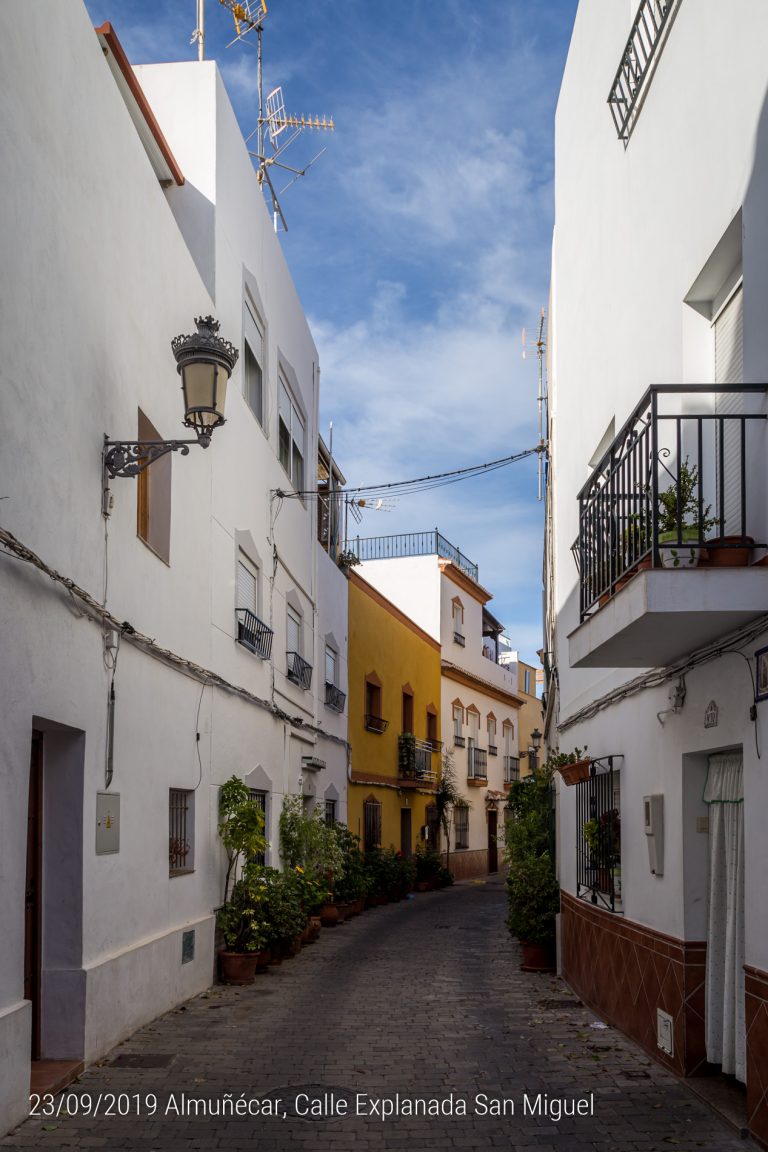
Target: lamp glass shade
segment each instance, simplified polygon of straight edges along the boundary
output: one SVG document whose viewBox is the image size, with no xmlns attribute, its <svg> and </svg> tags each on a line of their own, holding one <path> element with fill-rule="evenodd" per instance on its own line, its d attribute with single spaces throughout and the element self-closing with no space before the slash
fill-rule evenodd
<svg viewBox="0 0 768 1152">
<path fill-rule="evenodd" d="M 224 413 L 228 373 L 222 370 L 214 363 L 203 361 L 186 363 L 181 370 L 185 410 L 185 424 L 199 430 L 210 430 L 224 422 Z"/>
<path fill-rule="evenodd" d="M 536 727 L 531 734 L 531 742 L 534 750 L 538 750 L 541 746 L 542 738 L 542 733 Z"/>
</svg>

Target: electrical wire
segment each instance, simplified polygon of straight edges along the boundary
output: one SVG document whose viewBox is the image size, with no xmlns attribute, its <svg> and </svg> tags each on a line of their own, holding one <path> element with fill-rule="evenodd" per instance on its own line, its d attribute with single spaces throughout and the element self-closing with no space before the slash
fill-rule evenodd
<svg viewBox="0 0 768 1152">
<path fill-rule="evenodd" d="M 365 494 L 373 498 L 378 494 L 396 493 L 398 496 L 426 491 L 500 469 L 545 450 L 542 445 L 533 448 L 527 449 L 509 456 L 485 463 L 445 472 L 412 479 L 379 484 L 344 488 L 341 492 L 347 496 L 361 494 Z M 319 493 L 315 490 L 303 490 L 289 493 L 282 490 L 275 490 L 275 494 L 284 498 L 298 498 L 302 499 L 324 497 L 328 493 Z"/>
</svg>

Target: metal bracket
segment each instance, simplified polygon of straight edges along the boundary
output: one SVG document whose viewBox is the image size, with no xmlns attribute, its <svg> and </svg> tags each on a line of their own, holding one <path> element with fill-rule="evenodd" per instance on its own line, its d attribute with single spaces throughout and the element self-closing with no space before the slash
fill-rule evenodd
<svg viewBox="0 0 768 1152">
<path fill-rule="evenodd" d="M 205 449 L 210 443 L 210 436 L 202 435 L 194 439 L 165 441 L 161 440 L 143 441 L 112 441 L 104 434 L 103 461 L 102 510 L 104 516 L 109 516 L 111 512 L 111 499 L 109 481 L 116 477 L 132 478 L 137 476 L 159 458 L 169 453 L 178 451 L 182 455 L 188 455 L 190 445 L 199 445 Z"/>
</svg>

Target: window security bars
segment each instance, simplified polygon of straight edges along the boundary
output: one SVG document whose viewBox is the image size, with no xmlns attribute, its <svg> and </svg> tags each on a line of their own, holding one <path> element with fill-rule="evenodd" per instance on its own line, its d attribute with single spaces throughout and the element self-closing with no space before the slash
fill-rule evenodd
<svg viewBox="0 0 768 1152">
<path fill-rule="evenodd" d="M 470 745 L 468 752 L 468 778 L 472 779 L 487 780 L 487 751 Z"/>
<path fill-rule="evenodd" d="M 488 749 L 488 756 L 497 756 L 498 752 L 497 745 L 493 744 L 489 744 Z"/>
<path fill-rule="evenodd" d="M 361 561 L 379 559 L 412 556 L 437 555 L 452 562 L 474 581 L 478 583 L 478 567 L 436 530 L 432 531 L 366 538 L 357 538 L 348 542 L 348 547 Z"/>
<path fill-rule="evenodd" d="M 363 808 L 364 824 L 364 831 L 363 846 L 365 851 L 369 851 L 381 846 L 381 803 L 374 799 L 369 799 L 364 802 Z"/>
<path fill-rule="evenodd" d="M 454 733 L 453 742 L 455 747 L 464 748 L 466 743 L 465 738 L 457 733 Z"/>
<path fill-rule="evenodd" d="M 379 734 L 383 734 L 388 728 L 389 721 L 380 717 L 370 714 L 365 714 L 364 720 L 365 728 L 369 731 Z"/>
<path fill-rule="evenodd" d="M 254 789 L 250 789 L 250 796 L 260 809 L 265 819 L 265 831 L 266 829 L 266 820 L 267 792 Z M 266 865 L 266 856 L 264 850 L 254 854 L 249 862 L 261 866 Z"/>
<path fill-rule="evenodd" d="M 336 800 L 330 799 L 325 799 L 325 824 L 333 828 L 336 822 Z"/>
<path fill-rule="evenodd" d="M 454 642 L 458 644 L 459 646 L 464 647 L 466 646 L 465 636 L 459 632 L 454 631 L 453 636 Z"/>
<path fill-rule="evenodd" d="M 343 712 L 346 699 L 346 694 L 332 683 L 326 682 L 325 687 L 325 703 L 328 708 L 339 713 Z"/>
<path fill-rule="evenodd" d="M 504 755 L 504 783 L 509 784 L 520 779 L 520 761 L 518 757 L 508 755 Z"/>
<path fill-rule="evenodd" d="M 466 849 L 469 845 L 469 809 L 465 806 L 458 805 L 454 807 L 454 836 L 455 842 L 454 847 L 457 849 Z"/>
<path fill-rule="evenodd" d="M 311 686 L 312 670 L 312 666 L 296 652 L 286 652 L 287 664 L 287 676 L 289 680 L 305 690 L 309 690 Z"/>
<path fill-rule="evenodd" d="M 252 652 L 264 659 L 270 659 L 273 637 L 273 631 L 265 624 L 249 609 L 240 608 L 236 610 L 237 628 L 237 641 Z"/>
<path fill-rule="evenodd" d="M 623 53 L 608 99 L 618 138 L 626 143 L 631 132 L 634 117 L 653 61 L 661 42 L 663 32 L 676 0 L 642 0 Z"/>
<path fill-rule="evenodd" d="M 398 738 L 398 776 L 402 779 L 411 780 L 428 784 L 436 783 L 437 776 L 433 768 L 433 755 L 436 750 L 432 741 L 419 739 L 408 733 L 403 733 Z"/>
<path fill-rule="evenodd" d="M 754 528 L 755 507 L 760 514 L 757 465 L 763 459 L 765 414 L 747 408 L 757 409 L 768 386 L 762 385 L 658 385 L 648 390 L 579 494 L 578 566 L 580 582 L 580 611 L 582 620 L 602 605 L 642 567 L 661 567 L 675 549 L 671 564 L 688 563 L 691 550 L 763 546 L 746 534 Z M 742 410 L 718 414 L 714 398 L 722 396 L 736 401 Z M 681 396 L 688 410 L 681 412 Z"/>
<path fill-rule="evenodd" d="M 169 789 L 169 871 L 171 875 L 192 870 L 192 859 L 191 855 L 192 847 L 190 837 L 191 829 L 188 830 L 189 794 L 188 790 L 174 789 Z"/>
<path fill-rule="evenodd" d="M 592 764 L 590 778 L 576 785 L 577 837 L 577 895 L 612 912 L 617 910 L 621 889 L 620 871 L 621 865 L 620 816 L 618 809 L 614 807 L 614 780 L 613 757 L 606 760 L 607 770 L 597 771 L 597 761 Z"/>
</svg>

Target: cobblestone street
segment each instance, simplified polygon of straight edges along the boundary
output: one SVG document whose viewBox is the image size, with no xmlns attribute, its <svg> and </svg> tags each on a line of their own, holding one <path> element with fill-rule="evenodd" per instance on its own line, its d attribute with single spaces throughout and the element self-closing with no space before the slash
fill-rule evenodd
<svg viewBox="0 0 768 1152">
<path fill-rule="evenodd" d="M 745 1152 L 755 1147 L 720 1120 L 682 1084 L 612 1030 L 592 1027 L 596 1020 L 555 977 L 520 973 L 518 953 L 504 926 L 504 886 L 496 882 L 469 884 L 371 911 L 332 930 L 324 930 L 318 942 L 242 989 L 217 987 L 139 1031 L 71 1087 L 58 1116 L 31 1119 L 0 1142 L 1 1149 L 233 1149 L 289 1150 L 309 1146 L 341 1152 L 366 1152 L 371 1149 L 506 1148 L 521 1152 L 621 1152 L 677 1149 Z M 427 1097 L 454 1104 L 454 1116 L 373 1115 L 374 1100 L 393 1101 Z M 267 1098 L 279 1116 L 183 1116 L 184 1098 L 209 1101 L 213 1110 L 233 1109 L 234 1102 Z M 313 1120 L 295 1115 L 308 1104 L 300 1093 L 350 1114 Z M 114 1093 L 129 1115 L 84 1117 L 85 1093 L 103 1109 Z M 595 1114 L 551 1119 L 558 1106 L 593 1097 Z M 514 1115 L 482 1115 L 492 1099 L 514 1101 Z M 531 1105 L 545 1093 L 551 1115 L 524 1115 L 526 1095 Z M 368 1115 L 355 1115 L 355 1093 L 365 1094 Z"/>
</svg>

